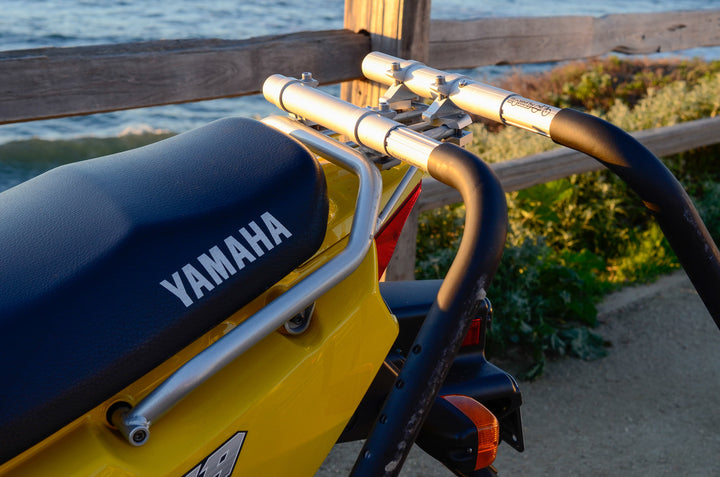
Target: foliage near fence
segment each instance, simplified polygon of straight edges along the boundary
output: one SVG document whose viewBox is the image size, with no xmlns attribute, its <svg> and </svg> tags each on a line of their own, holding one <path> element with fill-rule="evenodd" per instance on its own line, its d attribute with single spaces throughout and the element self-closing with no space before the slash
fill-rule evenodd
<svg viewBox="0 0 720 477">
<path fill-rule="evenodd" d="M 622 181 L 606 171 L 574 176 L 508 194 L 511 230 L 502 265 L 492 287 L 491 298 L 497 311 L 488 346 L 489 354 L 503 354 L 509 349 L 521 349 L 529 360 L 525 376 L 534 377 L 542 372 L 546 356 L 568 354 L 588 359 L 604 355 L 603 340 L 590 331 L 596 320 L 596 304 L 603 295 L 617 286 L 645 281 L 678 267 L 677 261 L 658 227 L 640 202 Z M 720 107 L 720 62 L 663 62 L 629 61 L 612 58 L 592 61 L 584 68 L 572 64 L 523 81 L 526 90 L 544 88 L 546 102 L 590 110 L 630 130 L 661 126 L 717 114 Z M 712 146 L 666 158 L 666 163 L 692 195 L 716 240 L 720 239 L 720 166 L 718 162 L 720 147 Z M 460 230 L 464 212 L 461 204 L 428 212 L 421 217 L 418 241 L 418 278 L 442 276 L 454 252 L 460 233 L 445 234 L 445 230 Z M 485 160 L 499 161 L 536 152 L 541 148 L 552 147 L 551 142 L 518 129 L 481 125 L 476 127 L 474 148 Z M 516 75 L 507 80 L 516 83 L 522 79 Z"/>
</svg>

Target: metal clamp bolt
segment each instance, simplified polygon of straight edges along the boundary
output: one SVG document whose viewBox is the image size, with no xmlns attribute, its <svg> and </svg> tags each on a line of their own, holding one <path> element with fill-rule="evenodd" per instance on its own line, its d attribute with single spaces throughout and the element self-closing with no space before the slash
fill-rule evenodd
<svg viewBox="0 0 720 477">
<path fill-rule="evenodd" d="M 444 100 L 449 96 L 452 89 L 452 85 L 447 83 L 444 75 L 437 75 L 435 83 L 431 85 L 430 89 L 439 97 L 436 99 Z"/>
<path fill-rule="evenodd" d="M 315 79 L 313 77 L 311 72 L 303 72 L 301 76 L 301 82 L 306 85 L 314 88 L 318 86 L 319 82 Z"/>
</svg>

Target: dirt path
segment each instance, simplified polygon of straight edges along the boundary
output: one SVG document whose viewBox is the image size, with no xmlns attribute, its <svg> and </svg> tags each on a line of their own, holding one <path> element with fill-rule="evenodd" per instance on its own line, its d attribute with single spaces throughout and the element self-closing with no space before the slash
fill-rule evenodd
<svg viewBox="0 0 720 477">
<path fill-rule="evenodd" d="M 601 307 L 601 325 L 597 332 L 613 343 L 609 357 L 593 362 L 565 359 L 550 363 L 543 378 L 533 383 L 521 383 L 526 451 L 520 454 L 502 444 L 496 462 L 499 473 L 506 476 L 565 475 L 571 476 L 662 475 L 705 476 L 720 475 L 720 333 L 684 274 L 679 273 L 664 278 L 654 285 L 625 290 L 608 298 Z M 348 474 L 360 445 L 354 443 L 336 447 L 315 477 L 328 477 Z M 452 477 L 452 473 L 415 448 L 401 475 L 405 476 Z"/>
</svg>

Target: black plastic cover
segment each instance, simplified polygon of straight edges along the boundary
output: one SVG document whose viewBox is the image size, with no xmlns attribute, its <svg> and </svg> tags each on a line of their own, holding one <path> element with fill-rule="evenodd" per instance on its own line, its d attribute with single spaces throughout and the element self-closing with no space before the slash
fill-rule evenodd
<svg viewBox="0 0 720 477">
<path fill-rule="evenodd" d="M 231 117 L 152 145 L 97 159 L 62 166 L 0 194 L 0 384 L 0 436 L 0 463 L 10 458 L 108 398 L 179 351 L 312 256 L 324 239 L 328 207 L 324 176 L 311 154 L 295 141 L 257 121 Z"/>
</svg>

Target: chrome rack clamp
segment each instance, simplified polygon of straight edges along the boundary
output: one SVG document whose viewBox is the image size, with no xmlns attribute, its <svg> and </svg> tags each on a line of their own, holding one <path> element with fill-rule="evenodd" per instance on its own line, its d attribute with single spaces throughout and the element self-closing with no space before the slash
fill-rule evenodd
<svg viewBox="0 0 720 477">
<path fill-rule="evenodd" d="M 312 72 L 303 72 L 300 79 L 296 81 L 302 84 L 309 87 L 316 88 L 319 86 L 319 81 L 313 77 Z M 289 116 L 295 120 L 300 122 L 309 127 L 318 129 L 318 124 L 315 122 L 306 119 L 294 113 L 289 113 Z"/>
<path fill-rule="evenodd" d="M 404 80 L 404 73 L 400 64 L 397 60 L 391 63 L 391 68 L 386 71 L 386 75 L 394 79 L 394 85 L 401 85 Z"/>
<path fill-rule="evenodd" d="M 472 132 L 462 130 L 472 123 L 472 118 L 463 110 L 455 105 L 450 96 L 454 91 L 467 83 L 467 79 L 463 77 L 456 78 L 448 83 L 444 75 L 437 75 L 435 82 L 430 88 L 434 98 L 433 102 L 422 114 L 423 119 L 436 126 L 442 125 L 454 130 L 454 134 L 449 137 L 448 140 L 462 147 L 468 144 L 472 139 Z"/>
<path fill-rule="evenodd" d="M 393 62 L 390 69 L 385 72 L 386 76 L 393 79 L 393 83 L 388 89 L 381 99 L 385 101 L 392 109 L 399 110 L 406 110 L 411 108 L 413 102 L 419 99 L 418 95 L 414 93 L 403 84 L 405 73 L 399 62 Z"/>
<path fill-rule="evenodd" d="M 446 126 L 454 131 L 435 135 L 435 139 L 443 139 L 461 146 L 467 145 L 472 140 L 472 132 L 462 130 L 473 123 L 471 117 L 463 110 L 455 105 L 450 97 L 453 92 L 466 85 L 469 79 L 463 76 L 453 75 L 452 79 L 448 82 L 445 75 L 437 75 L 431 88 L 433 103 L 422 112 L 422 119 L 432 126 Z M 393 83 L 381 99 L 396 109 L 407 110 L 418 104 L 413 101 L 418 100 L 418 95 L 405 85 L 406 78 L 410 75 L 415 64 L 411 63 L 403 67 L 399 61 L 391 62 L 391 68 L 385 72 L 385 76 L 392 79 Z"/>
<path fill-rule="evenodd" d="M 407 89 L 421 97 L 432 98 L 447 96 L 461 109 L 503 124 L 519 127 L 549 137 L 549 125 L 560 109 L 522 97 L 512 92 L 481 83 L 461 75 L 440 71 L 413 60 L 402 60 L 384 53 L 374 52 L 367 55 L 363 61 L 362 68 L 364 74 L 369 80 L 388 85 L 393 84 L 399 79 Z M 399 66 L 392 82 L 386 74 L 388 66 L 397 62 Z M 445 84 L 437 84 L 439 75 L 445 76 Z"/>
<path fill-rule="evenodd" d="M 382 98 L 394 109 L 401 110 L 405 110 L 411 108 L 412 102 L 418 99 L 418 95 L 413 93 L 403 84 L 390 86 Z"/>
<path fill-rule="evenodd" d="M 381 97 L 378 102 L 378 106 L 376 110 L 381 116 L 387 117 L 391 119 L 395 118 L 397 116 L 397 112 L 392 108 L 389 103 L 385 97 Z"/>
</svg>

